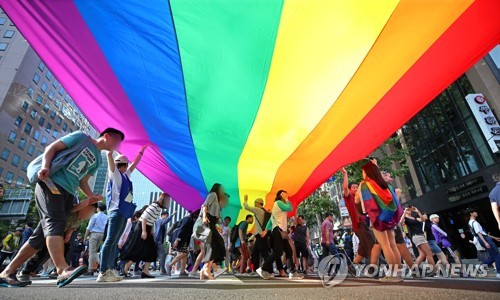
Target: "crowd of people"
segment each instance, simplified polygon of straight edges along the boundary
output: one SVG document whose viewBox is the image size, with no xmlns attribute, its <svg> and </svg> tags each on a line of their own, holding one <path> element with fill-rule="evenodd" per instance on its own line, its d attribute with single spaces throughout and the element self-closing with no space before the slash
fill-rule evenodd
<svg viewBox="0 0 500 300">
<path fill-rule="evenodd" d="M 275 277 L 299 279 L 314 271 L 323 258 L 345 254 L 349 259 L 349 266 L 354 276 L 360 276 L 357 267 L 363 264 L 377 266 L 383 263 L 392 267 L 379 280 L 388 281 L 402 281 L 401 272 L 403 264 L 412 270 L 425 261 L 433 270 L 418 276 L 439 276 L 438 267 L 461 262 L 453 248 L 446 232 L 439 225 L 439 216 L 435 214 L 428 216 L 412 206 L 403 208 L 400 203 L 401 191 L 393 188 L 391 174 L 379 170 L 376 159 L 370 158 L 362 168 L 363 181 L 359 183 L 349 182 L 347 171 L 343 168 L 343 193 L 352 228 L 341 232 L 334 228 L 334 215 L 327 212 L 321 225 L 321 239 L 318 245 L 313 244 L 305 216 L 288 217 L 293 208 L 286 190 L 278 190 L 270 210 L 265 209 L 263 198 L 256 198 L 251 206 L 247 194 L 243 200 L 243 208 L 251 213 L 231 227 L 231 218 L 221 216 L 222 211 L 228 204 L 230 197 L 221 183 L 214 184 L 201 207 L 171 225 L 172 216 L 166 212 L 172 198 L 164 192 L 151 204 L 138 209 L 133 201 L 133 185 L 130 178 L 149 145 L 143 146 L 132 162 L 122 155 L 114 157 L 114 152 L 126 136 L 118 129 L 108 128 L 95 140 L 81 132 L 72 133 L 49 145 L 43 154 L 28 166 L 28 177 L 35 186 L 35 199 L 41 219 L 34 230 L 32 223 L 28 222 L 24 229 L 20 227 L 3 239 L 0 255 L 0 267 L 7 258 L 11 261 L 0 274 L 0 286 L 23 287 L 31 284 L 30 278 L 42 274 L 56 279 L 59 287 L 65 286 L 80 276 L 97 276 L 96 282 L 117 282 L 134 275 L 144 278 L 154 278 L 150 271 L 157 268 L 163 276 L 171 276 L 176 272 L 182 277 L 196 277 L 202 280 L 213 280 L 228 271 L 241 276 L 259 276 L 266 280 Z M 486 233 L 477 220 L 477 211 L 469 209 L 471 231 L 475 238 L 474 243 L 488 253 L 486 263 L 500 263 L 500 255 L 494 241 L 500 239 Z M 87 182 L 101 164 L 101 151 L 107 151 L 109 182 L 105 199 L 91 190 Z M 83 237 L 78 230 L 86 219 L 88 223 Z M 79 188 L 87 197 L 81 200 L 76 197 Z"/>
</svg>

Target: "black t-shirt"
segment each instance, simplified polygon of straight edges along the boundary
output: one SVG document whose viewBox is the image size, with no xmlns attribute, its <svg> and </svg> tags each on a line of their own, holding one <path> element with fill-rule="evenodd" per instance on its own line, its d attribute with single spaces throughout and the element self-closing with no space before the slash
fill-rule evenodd
<svg viewBox="0 0 500 300">
<path fill-rule="evenodd" d="M 410 219 L 412 218 L 405 217 L 405 223 L 407 226 L 411 235 L 423 235 L 423 233 L 422 229 L 423 223 L 415 219 Z"/>
<path fill-rule="evenodd" d="M 432 232 L 432 227 L 431 222 L 427 221 L 425 221 L 425 231 L 427 238 L 428 242 L 430 240 L 435 240 L 435 238 Z"/>
</svg>

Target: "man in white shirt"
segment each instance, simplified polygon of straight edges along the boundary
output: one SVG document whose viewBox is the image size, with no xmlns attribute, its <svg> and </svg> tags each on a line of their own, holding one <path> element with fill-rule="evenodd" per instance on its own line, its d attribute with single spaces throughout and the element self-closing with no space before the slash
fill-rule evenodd
<svg viewBox="0 0 500 300">
<path fill-rule="evenodd" d="M 483 263 L 490 264 L 495 262 L 496 266 L 496 278 L 500 279 L 500 254 L 496 245 L 493 239 L 500 242 L 500 238 L 495 237 L 490 235 L 486 233 L 480 223 L 476 220 L 478 216 L 476 209 L 470 208 L 464 212 L 470 217 L 469 224 L 472 230 L 472 234 L 477 237 L 479 242 L 486 250 L 490 256 L 490 260 Z"/>
<path fill-rule="evenodd" d="M 89 237 L 89 257 L 88 276 L 93 276 L 94 271 L 95 263 L 99 261 L 98 254 L 98 248 L 102 245 L 104 238 L 104 233 L 108 219 L 107 215 L 103 212 L 107 209 L 106 208 L 105 204 L 99 202 L 98 206 L 97 213 L 93 215 L 89 222 L 86 230 L 85 235 L 84 241 Z"/>
</svg>

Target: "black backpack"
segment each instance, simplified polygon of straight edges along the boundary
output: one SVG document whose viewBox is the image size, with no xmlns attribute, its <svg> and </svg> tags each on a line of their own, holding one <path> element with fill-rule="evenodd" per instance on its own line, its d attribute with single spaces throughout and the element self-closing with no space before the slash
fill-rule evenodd
<svg viewBox="0 0 500 300">
<path fill-rule="evenodd" d="M 230 241 L 233 245 L 235 243 L 239 236 L 239 226 L 243 221 L 232 227 L 230 234 Z"/>
<path fill-rule="evenodd" d="M 265 228 L 270 219 L 272 215 L 272 213 L 268 211 L 263 208 L 262 208 L 264 211 L 264 216 L 263 223 L 261 224 L 259 223 L 263 231 L 264 230 L 267 228 Z"/>
</svg>

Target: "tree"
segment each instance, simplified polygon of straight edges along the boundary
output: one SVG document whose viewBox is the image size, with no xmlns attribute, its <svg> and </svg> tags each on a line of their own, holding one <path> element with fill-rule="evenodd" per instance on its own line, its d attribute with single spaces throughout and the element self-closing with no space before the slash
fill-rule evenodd
<svg viewBox="0 0 500 300">
<path fill-rule="evenodd" d="M 302 202 L 299 205 L 297 209 L 297 215 L 303 215 L 309 226 L 320 225 L 324 217 L 325 213 L 331 212 L 337 217 L 340 215 L 339 212 L 338 204 L 333 202 L 335 201 L 330 198 L 329 192 L 325 191 L 317 190 Z"/>
</svg>

